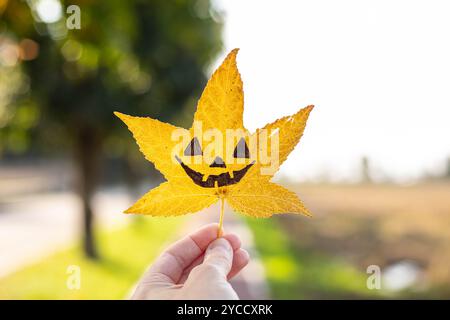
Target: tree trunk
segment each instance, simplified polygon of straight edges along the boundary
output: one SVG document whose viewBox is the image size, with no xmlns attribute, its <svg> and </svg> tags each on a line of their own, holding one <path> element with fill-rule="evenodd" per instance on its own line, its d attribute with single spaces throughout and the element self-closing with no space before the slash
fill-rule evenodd
<svg viewBox="0 0 450 320">
<path fill-rule="evenodd" d="M 85 255 L 91 259 L 97 259 L 99 257 L 96 244 L 94 230 L 94 213 L 92 207 L 92 199 L 98 181 L 101 155 L 101 140 L 95 129 L 89 128 L 80 128 L 77 133 L 75 149 L 77 169 L 77 191 L 82 203 L 82 212 L 83 216 L 82 225 L 82 231 L 83 247 Z"/>
</svg>

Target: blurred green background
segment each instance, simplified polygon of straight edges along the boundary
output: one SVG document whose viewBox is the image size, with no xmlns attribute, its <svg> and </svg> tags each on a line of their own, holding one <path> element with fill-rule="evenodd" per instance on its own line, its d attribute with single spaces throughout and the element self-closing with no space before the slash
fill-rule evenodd
<svg viewBox="0 0 450 320">
<path fill-rule="evenodd" d="M 222 29 L 227 17 L 209 0 L 144 1 L 138 0 L 118 1 L 0 0 L 0 299 L 120 299 L 128 297 L 141 274 L 161 249 L 190 228 L 185 222 L 192 217 L 159 219 L 121 215 L 121 211 L 147 190 L 161 181 L 161 176 L 141 155 L 126 129 L 111 113 L 116 110 L 133 115 L 149 116 L 183 126 L 190 125 L 197 100 L 206 82 L 212 66 L 223 52 Z M 447 171 L 440 176 L 425 177 L 413 184 L 401 185 L 386 181 L 379 183 L 372 181 L 370 160 L 362 157 L 359 183 L 321 181 L 301 183 L 292 176 L 282 182 L 300 195 L 315 216 L 312 220 L 288 215 L 265 220 L 241 219 L 239 223 L 248 227 L 254 244 L 252 256 L 263 268 L 260 279 L 268 287 L 268 297 L 276 299 L 328 298 L 450 298 L 450 277 L 448 265 L 450 258 L 450 161 Z M 382 290 L 369 290 L 367 267 L 377 265 L 382 271 Z M 83 281 L 80 290 L 68 289 L 67 282 L 71 275 L 70 266 L 79 266 Z M 68 29 L 66 23 L 74 11 L 65 11 L 71 4 L 81 8 L 80 29 Z"/>
<path fill-rule="evenodd" d="M 1 163 L 0 202 L 0 217 L 3 221 L 1 258 L 4 277 L 0 279 L 0 298 L 120 298 L 124 296 L 163 244 L 177 228 L 181 222 L 139 220 L 134 217 L 119 217 L 129 203 L 128 197 L 137 197 L 144 189 L 161 182 L 161 175 L 144 160 L 122 124 L 112 115 L 115 110 L 135 115 L 149 116 L 181 125 L 189 124 L 198 97 L 207 80 L 205 72 L 221 49 L 221 20 L 208 1 L 93 1 L 89 0 L 71 1 L 47 0 L 13 1 L 1 0 L 0 5 L 0 150 Z M 65 278 L 66 266 L 78 264 L 89 278 L 82 291 L 73 296 L 55 275 L 62 272 Z M 14 270 L 49 256 L 43 262 L 15 274 Z M 36 220 L 29 225 L 30 217 Z"/>
</svg>

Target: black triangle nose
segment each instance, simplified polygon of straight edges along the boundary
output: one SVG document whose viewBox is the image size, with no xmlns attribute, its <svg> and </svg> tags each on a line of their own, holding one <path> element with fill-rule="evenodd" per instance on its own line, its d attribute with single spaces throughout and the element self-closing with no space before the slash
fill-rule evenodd
<svg viewBox="0 0 450 320">
<path fill-rule="evenodd" d="M 214 160 L 210 165 L 210 167 L 221 167 L 226 168 L 226 166 L 222 158 L 218 156 L 214 159 Z"/>
</svg>

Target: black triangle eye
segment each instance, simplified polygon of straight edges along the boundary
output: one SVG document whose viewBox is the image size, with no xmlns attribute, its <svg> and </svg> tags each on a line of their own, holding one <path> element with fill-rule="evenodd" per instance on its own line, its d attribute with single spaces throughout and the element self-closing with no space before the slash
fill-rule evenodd
<svg viewBox="0 0 450 320">
<path fill-rule="evenodd" d="M 250 158 L 250 155 L 248 147 L 244 138 L 241 138 L 236 147 L 233 153 L 234 158 Z"/>
<path fill-rule="evenodd" d="M 184 152 L 184 155 L 187 156 L 191 156 L 202 155 L 202 151 L 198 140 L 196 137 L 194 137 L 186 148 Z"/>
</svg>

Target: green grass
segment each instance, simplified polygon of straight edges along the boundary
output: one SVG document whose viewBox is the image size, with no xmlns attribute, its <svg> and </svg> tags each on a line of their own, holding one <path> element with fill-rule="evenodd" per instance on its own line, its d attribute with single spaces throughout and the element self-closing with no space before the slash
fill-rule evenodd
<svg viewBox="0 0 450 320">
<path fill-rule="evenodd" d="M 124 299 L 151 261 L 159 252 L 162 245 L 173 238 L 173 233 L 182 223 L 183 219 L 166 218 L 162 219 L 142 217 L 137 217 L 132 223 L 117 230 L 100 232 L 98 239 L 99 246 L 102 257 L 100 261 L 96 262 L 88 260 L 82 256 L 79 244 L 67 250 L 62 251 L 44 259 L 9 276 L 0 279 L 0 299 Z M 79 290 L 68 290 L 67 283 L 70 276 L 66 271 L 70 265 L 79 266 L 81 271 L 81 286 Z"/>
<path fill-rule="evenodd" d="M 294 248 L 289 238 L 295 235 L 286 235 L 275 217 L 271 219 L 246 219 L 254 234 L 256 247 L 261 255 L 272 297 L 276 299 L 309 299 L 313 298 L 322 299 L 341 298 L 345 299 L 356 298 L 372 298 L 376 293 L 367 289 L 366 284 L 367 275 L 342 261 L 337 260 L 333 258 Z"/>
</svg>

